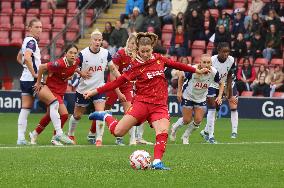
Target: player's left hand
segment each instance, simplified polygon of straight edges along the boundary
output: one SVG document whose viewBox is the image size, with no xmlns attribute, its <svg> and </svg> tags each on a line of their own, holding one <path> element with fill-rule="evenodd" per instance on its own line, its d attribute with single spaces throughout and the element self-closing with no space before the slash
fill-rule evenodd
<svg viewBox="0 0 284 188">
<path fill-rule="evenodd" d="M 228 100 L 229 102 L 235 104 L 233 105 L 237 105 L 238 101 L 238 98 L 235 96 L 231 96 Z"/>
<path fill-rule="evenodd" d="M 96 89 L 94 90 L 90 90 L 84 93 L 83 95 L 85 99 L 89 99 L 91 97 L 98 94 L 97 90 Z"/>
<path fill-rule="evenodd" d="M 36 94 L 38 94 L 40 90 L 43 86 L 41 83 L 36 82 L 34 86 L 33 87 Z"/>
<path fill-rule="evenodd" d="M 215 100 L 216 103 L 220 106 L 222 103 L 222 97 L 220 97 L 218 96 Z"/>
<path fill-rule="evenodd" d="M 119 101 L 122 102 L 127 102 L 125 95 L 121 93 L 119 93 L 118 96 Z"/>
</svg>

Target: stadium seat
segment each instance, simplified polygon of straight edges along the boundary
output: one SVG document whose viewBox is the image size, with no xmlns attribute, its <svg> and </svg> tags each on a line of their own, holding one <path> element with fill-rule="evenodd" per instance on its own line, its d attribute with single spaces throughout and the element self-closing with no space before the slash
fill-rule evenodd
<svg viewBox="0 0 284 188">
<path fill-rule="evenodd" d="M 251 91 L 243 91 L 241 96 L 248 96 L 246 97 L 252 96 L 253 92 Z"/>
<path fill-rule="evenodd" d="M 254 63 L 255 66 L 266 65 L 268 65 L 268 60 L 264 58 L 257 58 Z"/>
<path fill-rule="evenodd" d="M 201 63 L 200 62 L 200 56 L 195 56 L 197 57 L 191 57 L 194 58 L 193 63 L 193 65 Z"/>
<path fill-rule="evenodd" d="M 210 55 L 212 55 L 213 50 L 214 48 L 214 44 L 211 42 L 209 42 L 207 46 L 207 48 L 206 53 Z"/>
<path fill-rule="evenodd" d="M 3 83 L 2 82 L 3 86 L 2 86 L 4 90 L 12 90 L 13 88 L 13 79 L 10 77 L 5 77 L 2 79 Z"/>
<path fill-rule="evenodd" d="M 4 9 L 0 11 L 0 16 L 4 15 L 7 16 L 8 16 L 12 15 L 13 10 L 11 9 Z"/>
<path fill-rule="evenodd" d="M 65 16 L 63 15 L 57 15 L 55 16 L 54 14 L 53 19 L 53 25 L 60 25 L 65 24 Z"/>
<path fill-rule="evenodd" d="M 45 30 L 43 31 L 42 32 L 40 38 L 40 40 L 50 40 L 50 31 L 49 30 Z"/>
<path fill-rule="evenodd" d="M 42 25 L 46 25 L 46 24 L 50 25 L 51 23 L 51 18 L 48 16 L 42 16 L 41 14 L 40 19 L 42 23 Z"/>
<path fill-rule="evenodd" d="M 40 16 L 41 17 L 52 17 L 53 11 L 52 9 L 43 9 L 42 11 L 41 9 Z"/>
<path fill-rule="evenodd" d="M 192 57 L 194 58 L 198 56 L 198 57 L 202 55 L 203 53 L 204 55 L 204 50 L 202 49 L 192 49 L 191 54 Z"/>
<path fill-rule="evenodd" d="M 22 16 L 22 17 L 26 15 L 26 9 L 24 9 L 18 8 L 20 9 L 15 9 L 14 13 L 12 14 L 15 16 Z"/>
<path fill-rule="evenodd" d="M 283 59 L 272 59 L 270 64 L 273 65 L 278 65 L 283 66 Z"/>
<path fill-rule="evenodd" d="M 74 16 L 69 14 L 67 16 L 66 24 L 69 24 L 70 21 L 72 21 L 71 25 L 71 29 L 79 30 L 79 27 L 78 20 L 76 19 L 73 20 Z"/>
<path fill-rule="evenodd" d="M 8 15 L 1 15 L 0 18 L 0 24 L 5 24 L 10 23 L 10 16 Z"/>
<path fill-rule="evenodd" d="M 19 48 L 22 44 L 23 40 L 23 32 L 20 28 L 20 30 L 16 29 L 18 30 L 12 30 L 11 33 L 11 45 L 14 46 L 19 46 Z"/>
<path fill-rule="evenodd" d="M 191 56 L 187 56 L 188 61 L 191 66 L 192 63 L 192 57 Z"/>
<path fill-rule="evenodd" d="M 273 97 L 282 98 L 284 98 L 284 92 L 274 92 Z"/>
<path fill-rule="evenodd" d="M 8 9 L 12 9 L 12 2 L 10 1 L 2 1 L 1 4 L 1 10 Z"/>
<path fill-rule="evenodd" d="M 39 13 L 39 9 L 37 9 L 31 8 L 33 9 L 28 9 L 27 14 L 27 16 L 32 17 L 30 16 L 37 17 L 38 17 Z"/>
<path fill-rule="evenodd" d="M 78 30 L 73 30 L 71 27 L 71 30 L 67 30 L 67 32 L 65 34 L 65 39 L 69 42 L 75 41 L 77 37 L 78 34 Z"/>
<path fill-rule="evenodd" d="M 41 1 L 40 8 L 42 10 L 49 10 L 48 4 L 47 1 Z"/>
<path fill-rule="evenodd" d="M 242 66 L 243 64 L 244 58 L 240 58 L 238 61 L 238 65 Z M 253 58 L 251 56 L 249 59 L 250 61 L 251 66 L 253 63 Z"/>
<path fill-rule="evenodd" d="M 15 25 L 20 24 L 24 24 L 24 20 L 23 16 L 18 15 L 14 15 L 13 18 L 13 24 Z"/>
<path fill-rule="evenodd" d="M 22 0 L 14 0 L 14 9 L 20 9 L 21 7 Z"/>
<path fill-rule="evenodd" d="M 72 10 L 76 9 L 76 0 L 68 0 L 67 7 L 68 10 L 74 9 Z"/>
<path fill-rule="evenodd" d="M 229 14 L 232 14 L 234 12 L 233 9 L 224 9 L 222 10 Z"/>
<path fill-rule="evenodd" d="M 85 22 L 87 26 L 89 26 L 93 23 L 92 22 L 94 15 L 94 10 L 92 9 L 88 9 L 86 12 Z"/>
</svg>

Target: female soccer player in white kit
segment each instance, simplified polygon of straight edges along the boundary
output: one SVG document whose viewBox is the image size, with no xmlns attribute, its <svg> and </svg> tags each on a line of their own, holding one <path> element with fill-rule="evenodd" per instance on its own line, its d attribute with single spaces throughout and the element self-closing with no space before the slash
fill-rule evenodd
<svg viewBox="0 0 284 188">
<path fill-rule="evenodd" d="M 37 71 L 41 62 L 41 57 L 40 50 L 38 46 L 38 42 L 40 35 L 42 32 L 42 23 L 37 19 L 32 19 L 28 25 L 29 33 L 27 37 L 25 37 L 20 51 L 17 58 L 21 63 L 24 68 L 20 80 L 20 84 L 22 92 L 21 96 L 22 102 L 21 110 L 18 119 L 18 134 L 17 145 L 25 145 L 28 143 L 25 138 L 25 134 L 27 126 L 27 119 L 33 105 L 34 99 L 35 99 L 33 87 L 36 81 L 37 75 Z"/>
<path fill-rule="evenodd" d="M 76 92 L 75 106 L 73 115 L 70 117 L 69 124 L 69 130 L 68 135 L 70 139 L 75 140 L 74 133 L 79 120 L 80 120 L 90 102 L 92 102 L 96 111 L 103 111 L 105 107 L 105 94 L 95 96 L 89 99 L 85 99 L 83 96 L 84 92 L 97 88 L 105 84 L 104 74 L 106 70 L 107 66 L 112 74 L 116 77 L 120 76 L 120 74 L 113 63 L 112 58 L 108 50 L 101 47 L 102 41 L 102 34 L 96 29 L 91 35 L 91 45 L 82 50 L 79 54 L 78 61 L 80 61 L 79 65 L 81 66 L 79 73 L 81 76 Z M 97 146 L 101 146 L 102 142 L 103 127 L 97 125 L 101 122 L 94 122 L 87 138 L 89 142 L 93 144 L 96 143 Z M 97 132 L 91 131 L 96 129 Z"/>
<path fill-rule="evenodd" d="M 195 65 L 196 68 L 208 68 L 211 72 L 203 75 L 195 73 L 189 73 L 180 72 L 178 84 L 178 96 L 177 94 L 178 99 L 181 103 L 183 117 L 179 118 L 177 122 L 173 124 L 171 131 L 170 138 L 174 142 L 176 138 L 176 132 L 181 126 L 189 124 L 189 125 L 182 137 L 183 144 L 189 144 L 189 137 L 192 133 L 192 132 L 198 128 L 201 122 L 206 111 L 206 97 L 208 92 L 208 88 L 210 84 L 214 82 L 218 84 L 220 88 L 218 96 L 216 99 L 216 102 L 219 106 L 222 102 L 222 96 L 224 88 L 224 84 L 222 83 L 218 72 L 215 68 L 210 65 L 212 65 L 210 55 L 206 54 L 203 54 L 199 65 Z M 194 111 L 194 118 L 193 116 Z"/>
<path fill-rule="evenodd" d="M 224 42 L 219 43 L 217 48 L 218 54 L 211 57 L 212 66 L 216 68 L 220 75 L 221 79 L 226 85 L 226 96 L 227 96 L 231 111 L 231 115 L 232 131 L 233 133 L 237 131 L 238 122 L 237 101 L 237 95 L 236 90 L 232 88 L 233 79 L 233 75 L 235 72 L 236 67 L 234 62 L 234 58 L 229 55 L 230 51 L 230 47 L 228 43 Z M 200 132 L 201 136 L 207 141 L 212 144 L 216 143 L 214 136 L 214 131 L 216 111 L 216 105 L 215 100 L 218 93 L 219 87 L 216 83 L 212 83 L 209 88 L 207 98 L 208 105 L 207 122 L 205 129 Z"/>
</svg>

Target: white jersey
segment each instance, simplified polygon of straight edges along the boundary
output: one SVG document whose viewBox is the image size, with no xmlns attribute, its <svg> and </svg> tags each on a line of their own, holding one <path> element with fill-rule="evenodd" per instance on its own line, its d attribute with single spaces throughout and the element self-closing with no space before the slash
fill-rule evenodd
<svg viewBox="0 0 284 188">
<path fill-rule="evenodd" d="M 87 47 L 80 52 L 78 58 L 80 62 L 81 71 L 87 71 L 91 74 L 91 78 L 85 80 L 81 78 L 80 77 L 79 84 L 76 91 L 81 94 L 82 94 L 87 91 L 90 90 L 97 88 L 105 84 L 104 74 L 106 70 L 106 67 L 112 64 L 112 58 L 108 50 L 104 49 L 105 48 L 100 48 L 99 52 L 95 53 L 91 51 L 92 50 L 88 47 Z"/>
<path fill-rule="evenodd" d="M 202 75 L 195 73 L 186 72 L 185 75 L 185 79 L 186 79 L 183 85 L 183 92 L 182 97 L 185 99 L 193 101 L 197 103 L 200 103 L 206 101 L 206 99 L 208 91 L 208 87 L 213 83 L 215 83 L 219 85 L 220 81 L 220 77 L 218 72 L 215 68 L 211 66 L 211 72 L 208 74 L 204 74 Z M 196 65 L 193 67 L 197 67 Z"/>
<path fill-rule="evenodd" d="M 32 52 L 32 63 L 35 73 L 37 73 L 39 66 L 41 63 L 41 57 L 40 50 L 38 46 L 37 40 L 35 38 L 28 36 L 29 37 L 25 37 L 24 41 L 23 41 L 21 49 L 22 57 L 23 71 L 20 80 L 23 81 L 34 81 L 35 79 L 32 75 L 30 71 L 28 69 L 25 63 L 24 56 L 25 52 L 28 50 Z"/>
<path fill-rule="evenodd" d="M 220 75 L 221 81 L 222 82 L 225 84 L 226 84 L 227 78 L 229 71 L 235 68 L 234 58 L 232 56 L 228 56 L 227 60 L 223 63 L 219 62 L 218 58 L 216 57 L 219 55 L 215 55 L 211 57 L 212 65 L 215 69 L 216 68 Z M 213 83 L 209 86 L 217 89 L 219 89 L 219 85 L 217 83 Z"/>
</svg>

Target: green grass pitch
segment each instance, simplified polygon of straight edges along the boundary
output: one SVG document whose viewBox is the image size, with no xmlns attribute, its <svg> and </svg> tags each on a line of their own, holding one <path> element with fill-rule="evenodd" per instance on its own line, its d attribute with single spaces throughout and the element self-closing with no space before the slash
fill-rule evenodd
<svg viewBox="0 0 284 188">
<path fill-rule="evenodd" d="M 239 124 L 239 137 L 234 140 L 230 138 L 231 128 L 230 119 L 217 119 L 215 137 L 219 144 L 215 145 L 205 144 L 199 134 L 200 129 L 193 134 L 189 145 L 182 145 L 179 138 L 176 143 L 169 143 L 163 160 L 167 166 L 171 167 L 171 171 L 156 171 L 152 170 L 138 171 L 131 169 L 128 158 L 131 153 L 138 149 L 145 149 L 153 156 L 153 146 L 126 146 L 122 147 L 114 145 L 114 139 L 106 128 L 103 142 L 104 146 L 100 148 L 87 143 L 86 138 L 90 124 L 85 116 L 80 122 L 76 134 L 78 146 L 54 147 L 50 145 L 52 130 L 51 123 L 38 140 L 38 146 L 17 147 L 15 144 L 17 135 L 17 122 L 18 114 L 0 114 L 0 187 L 109 187 L 192 187 L 252 187 L 261 188 L 273 187 L 277 188 L 284 187 L 284 121 L 268 120 L 256 120 L 240 119 Z M 28 131 L 32 130 L 38 122 L 42 114 L 30 114 L 28 122 Z M 154 131 L 146 126 L 144 139 L 154 142 Z M 178 131 L 177 139 L 182 135 L 184 129 Z M 125 142 L 128 143 L 128 134 L 125 138 Z M 171 118 L 172 122 L 177 118 Z M 66 123 L 65 132 L 68 127 Z"/>
</svg>

